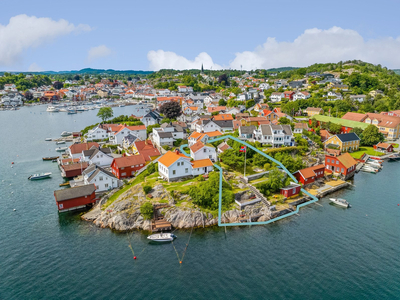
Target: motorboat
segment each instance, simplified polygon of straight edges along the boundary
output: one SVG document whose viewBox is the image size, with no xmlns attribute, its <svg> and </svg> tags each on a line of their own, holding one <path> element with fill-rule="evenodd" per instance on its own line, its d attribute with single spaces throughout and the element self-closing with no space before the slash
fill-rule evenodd
<svg viewBox="0 0 400 300">
<path fill-rule="evenodd" d="M 45 141 L 52 141 L 52 138 L 45 138 Z"/>
<path fill-rule="evenodd" d="M 63 140 L 59 141 L 57 141 L 56 144 L 63 144 L 67 143 Z"/>
<path fill-rule="evenodd" d="M 68 108 L 67 110 L 68 114 L 76 114 L 77 112 L 77 110 L 73 108 Z"/>
<path fill-rule="evenodd" d="M 344 199 L 340 198 L 329 198 L 329 200 L 335 204 L 339 205 L 340 206 L 348 208 L 352 206 Z"/>
<path fill-rule="evenodd" d="M 83 107 L 79 106 L 76 108 L 76 112 L 77 111 L 81 112 L 85 110 Z"/>
<path fill-rule="evenodd" d="M 148 239 L 155 242 L 168 242 L 172 241 L 177 237 L 174 234 L 170 233 L 156 233 L 158 234 L 153 234 L 147 237 L 147 239 Z"/>
<path fill-rule="evenodd" d="M 381 158 L 378 156 L 369 156 L 369 159 L 380 161 L 383 161 L 382 158 Z"/>
<path fill-rule="evenodd" d="M 60 157 L 58 156 L 54 156 L 52 157 L 43 157 L 42 160 L 45 161 L 56 160 Z"/>
<path fill-rule="evenodd" d="M 64 131 L 61 133 L 62 138 L 63 137 L 72 135 L 72 132 Z"/>
<path fill-rule="evenodd" d="M 61 108 L 60 107 L 59 112 L 67 112 L 67 109 L 65 108 Z"/>
<path fill-rule="evenodd" d="M 38 180 L 43 179 L 50 178 L 51 174 L 53 173 L 49 172 L 47 173 L 43 173 L 30 175 L 28 178 L 30 180 Z"/>
<path fill-rule="evenodd" d="M 389 159 L 389 161 L 399 161 L 400 159 L 400 155 L 397 153 L 395 153 L 393 154 L 388 157 Z"/>
<path fill-rule="evenodd" d="M 379 171 L 371 166 L 364 165 L 361 169 L 361 171 L 369 173 L 371 173 L 375 174 Z"/>
<path fill-rule="evenodd" d="M 374 168 L 381 169 L 382 167 L 381 163 L 380 163 L 377 161 L 367 161 L 366 163 L 367 165 L 372 167 Z"/>
<path fill-rule="evenodd" d="M 69 148 L 67 147 L 59 147 L 55 149 L 57 152 L 62 152 L 67 150 Z"/>
<path fill-rule="evenodd" d="M 59 112 L 59 109 L 53 106 L 48 106 L 46 110 L 48 112 Z"/>
</svg>

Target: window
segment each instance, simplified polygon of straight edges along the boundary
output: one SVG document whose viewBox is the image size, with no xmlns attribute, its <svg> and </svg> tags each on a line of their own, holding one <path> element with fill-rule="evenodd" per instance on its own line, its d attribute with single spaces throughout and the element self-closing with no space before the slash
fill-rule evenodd
<svg viewBox="0 0 400 300">
<path fill-rule="evenodd" d="M 125 173 L 121 173 L 121 176 L 126 176 L 126 171 Z"/>
<path fill-rule="evenodd" d="M 109 185 L 107 184 L 105 184 L 105 188 L 108 188 Z"/>
<path fill-rule="evenodd" d="M 207 150 L 208 149 L 203 149 L 204 154 Z"/>
<path fill-rule="evenodd" d="M 124 167 L 122 167 L 121 170 L 124 170 Z"/>
<path fill-rule="evenodd" d="M 341 168 L 341 172 L 344 173 L 344 168 Z"/>
<path fill-rule="evenodd" d="M 174 176 L 176 174 L 176 170 L 173 170 L 172 173 Z"/>
<path fill-rule="evenodd" d="M 327 159 L 328 164 L 330 161 L 330 159 Z"/>
<path fill-rule="evenodd" d="M 62 209 L 63 209 L 63 204 L 59 204 L 59 208 Z"/>
<path fill-rule="evenodd" d="M 336 161 L 336 164 L 339 164 L 339 161 Z"/>
<path fill-rule="evenodd" d="M 340 168 L 338 166 L 336 170 L 338 171 L 336 172 L 340 172 Z"/>
<path fill-rule="evenodd" d="M 188 168 L 185 168 L 185 173 L 188 173 Z"/>
<path fill-rule="evenodd" d="M 103 180 L 103 176 L 100 176 L 99 179 L 101 182 Z"/>
<path fill-rule="evenodd" d="M 177 166 L 180 166 L 180 162 L 179 163 L 178 161 Z"/>
</svg>

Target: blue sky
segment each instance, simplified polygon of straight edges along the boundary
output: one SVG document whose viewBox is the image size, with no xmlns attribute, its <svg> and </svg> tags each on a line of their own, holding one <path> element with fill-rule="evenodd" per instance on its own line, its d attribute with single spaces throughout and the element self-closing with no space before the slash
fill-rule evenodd
<svg viewBox="0 0 400 300">
<path fill-rule="evenodd" d="M 238 68 L 251 69 L 259 67 L 304 66 L 314 63 L 353 59 L 361 59 L 395 68 L 400 68 L 400 58 L 399 19 L 397 15 L 400 5 L 394 1 L 364 1 L 242 1 L 81 1 L 64 2 L 54 1 L 13 1 L 3 2 L 0 12 L 0 70 L 26 71 L 31 70 L 63 70 L 80 69 L 88 67 L 97 68 L 148 70 L 170 67 L 178 69 L 196 67 L 203 62 L 206 68 Z M 66 21 L 61 25 L 60 18 Z"/>
</svg>

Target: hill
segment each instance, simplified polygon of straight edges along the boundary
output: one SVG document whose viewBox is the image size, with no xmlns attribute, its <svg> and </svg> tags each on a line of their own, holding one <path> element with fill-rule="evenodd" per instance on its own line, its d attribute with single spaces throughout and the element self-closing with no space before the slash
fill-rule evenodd
<svg viewBox="0 0 400 300">
<path fill-rule="evenodd" d="M 25 74 L 48 75 L 74 75 L 78 74 L 99 75 L 113 75 L 117 74 L 132 75 L 130 74 L 147 75 L 153 73 L 153 71 L 132 70 L 128 70 L 98 69 L 86 68 L 84 69 L 79 70 L 63 71 L 52 71 L 30 72 L 8 72 L 6 73 L 17 74 L 21 74 L 19 73 Z M 0 72 L 0 75 L 4 75 L 5 72 Z"/>
</svg>

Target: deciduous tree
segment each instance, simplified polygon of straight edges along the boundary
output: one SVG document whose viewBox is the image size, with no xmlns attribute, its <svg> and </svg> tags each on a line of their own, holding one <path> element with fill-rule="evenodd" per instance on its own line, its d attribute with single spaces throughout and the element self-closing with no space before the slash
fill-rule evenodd
<svg viewBox="0 0 400 300">
<path fill-rule="evenodd" d="M 101 118 L 103 122 L 113 117 L 113 111 L 111 107 L 103 107 L 101 108 L 100 108 L 97 114 L 97 117 Z"/>
<path fill-rule="evenodd" d="M 160 112 L 165 115 L 165 117 L 172 119 L 176 119 L 178 117 L 182 114 L 181 105 L 177 102 L 169 102 L 162 104 L 160 108 Z"/>
</svg>

